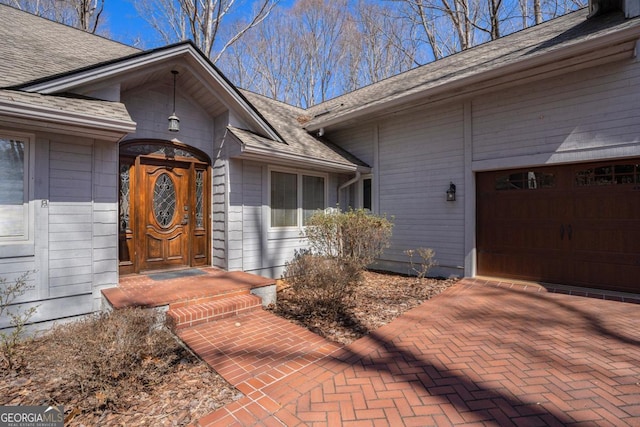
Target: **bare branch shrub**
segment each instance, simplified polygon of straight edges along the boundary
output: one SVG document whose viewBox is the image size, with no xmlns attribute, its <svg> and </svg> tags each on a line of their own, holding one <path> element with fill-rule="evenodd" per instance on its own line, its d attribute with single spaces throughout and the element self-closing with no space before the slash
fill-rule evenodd
<svg viewBox="0 0 640 427">
<path fill-rule="evenodd" d="M 410 274 L 415 274 L 418 280 L 425 278 L 430 270 L 437 265 L 437 261 L 435 261 L 435 251 L 430 248 L 421 248 L 405 250 L 404 253 L 409 257 L 410 267 L 411 269 Z"/>
<path fill-rule="evenodd" d="M 379 256 L 388 245 L 391 235 L 392 223 L 384 217 L 369 214 L 363 210 L 351 210 L 347 212 L 319 212 L 309 218 L 304 234 L 308 241 L 309 249 L 296 252 L 294 259 L 285 265 L 284 279 L 295 291 L 300 304 L 306 306 L 308 311 L 312 312 L 320 310 L 331 316 L 336 316 L 353 293 L 355 286 L 361 279 L 363 270 Z"/>
<path fill-rule="evenodd" d="M 360 269 L 364 269 L 380 256 L 389 245 L 392 231 L 392 223 L 386 217 L 374 215 L 362 209 L 350 210 L 343 212 L 339 211 L 331 212 L 318 212 L 309 218 L 304 233 L 308 241 L 310 250 L 314 254 L 347 262 L 351 262 Z"/>
<path fill-rule="evenodd" d="M 308 250 L 296 251 L 294 259 L 286 264 L 284 276 L 287 282 L 295 292 L 299 302 L 306 306 L 308 312 L 323 312 L 331 316 L 337 315 L 344 301 L 352 296 L 354 287 L 361 278 L 361 271 L 355 264 L 348 261 L 311 254 Z"/>
<path fill-rule="evenodd" d="M 10 309 L 10 306 L 21 296 L 25 294 L 28 289 L 28 285 L 27 280 L 29 273 L 28 271 L 16 279 L 14 283 L 8 284 L 5 278 L 0 278 L 0 318 L 7 316 L 10 320 L 10 328 L 6 331 L 0 331 L 0 354 L 4 364 L 7 369 L 12 370 L 19 368 L 22 364 L 22 360 L 18 357 L 17 346 L 22 341 L 26 326 L 28 322 L 37 310 L 37 306 L 22 310 L 18 307 Z"/>
<path fill-rule="evenodd" d="M 125 389 L 137 388 L 141 391 L 159 381 L 163 373 L 167 373 L 178 358 L 179 345 L 167 329 L 159 326 L 161 313 L 154 310 L 145 310 L 138 308 L 129 308 L 90 316 L 71 324 L 62 325 L 53 329 L 49 335 L 49 351 L 46 356 L 51 358 L 51 363 L 59 365 L 60 372 L 64 372 L 66 386 L 74 388 L 87 404 L 87 409 L 93 409 L 118 406 L 120 394 Z"/>
</svg>

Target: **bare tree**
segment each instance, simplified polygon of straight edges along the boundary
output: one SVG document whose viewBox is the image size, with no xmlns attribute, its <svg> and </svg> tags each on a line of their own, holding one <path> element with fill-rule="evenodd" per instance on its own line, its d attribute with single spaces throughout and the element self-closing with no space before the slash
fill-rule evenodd
<svg viewBox="0 0 640 427">
<path fill-rule="evenodd" d="M 406 20 L 398 19 L 397 12 L 387 4 L 360 0 L 353 12 L 353 19 L 356 23 L 352 27 L 352 34 L 347 34 L 351 56 L 347 64 L 349 68 L 348 77 L 343 84 L 343 90 L 349 91 L 381 80 L 410 69 L 420 63 L 418 57 L 421 44 L 415 33 L 415 27 L 409 24 Z"/>
<path fill-rule="evenodd" d="M 81 29 L 94 34 L 98 32 L 100 24 L 103 23 L 104 0 L 4 0 L 0 0 L 0 3 L 6 4 L 39 16 Z"/>
<path fill-rule="evenodd" d="M 279 0 L 256 0 L 250 5 L 238 0 L 144 0 L 133 3 L 138 12 L 160 35 L 165 43 L 170 43 L 190 39 L 207 55 L 216 63 L 224 52 L 247 32 L 262 22 L 271 12 Z M 251 9 L 243 21 L 243 25 L 235 27 L 237 31 L 233 34 L 227 34 L 225 39 L 221 40 L 221 31 L 223 27 L 223 23 L 231 20 L 230 16 L 240 10 L 244 11 Z"/>
<path fill-rule="evenodd" d="M 245 34 L 239 41 L 229 48 L 221 58 L 218 64 L 229 78 L 239 87 L 247 88 L 271 98 L 280 100 L 293 105 L 301 105 L 297 92 L 294 76 L 298 74 L 302 68 L 302 58 L 293 47 L 296 42 L 297 35 L 294 30 L 294 26 L 290 25 L 291 20 L 287 20 L 288 15 L 281 10 L 276 10 L 270 18 L 270 23 L 266 25 L 261 25 L 254 30 Z"/>
<path fill-rule="evenodd" d="M 506 34 L 570 12 L 586 5 L 587 0 L 386 0 L 401 5 L 400 9 L 404 18 L 420 28 L 426 44 L 430 48 L 433 59 L 439 59 L 452 53 L 469 48 L 479 43 L 496 39 Z"/>
<path fill-rule="evenodd" d="M 417 56 L 421 43 L 412 32 L 416 29 L 406 21 L 399 19 L 392 7 L 369 0 L 352 1 L 346 0 L 299 0 L 290 8 L 280 8 L 271 15 L 265 24 L 247 34 L 222 56 L 219 66 L 238 85 L 294 105 L 308 107 L 327 99 L 409 69 L 418 63 Z"/>
<path fill-rule="evenodd" d="M 483 9 L 479 0 L 388 0 L 400 4 L 404 18 L 420 28 L 432 53 L 432 59 L 438 59 L 461 50 L 467 49 L 475 44 L 478 29 L 488 33 L 492 32 L 481 25 L 480 19 Z M 487 0 L 491 2 L 500 0 Z"/>
</svg>

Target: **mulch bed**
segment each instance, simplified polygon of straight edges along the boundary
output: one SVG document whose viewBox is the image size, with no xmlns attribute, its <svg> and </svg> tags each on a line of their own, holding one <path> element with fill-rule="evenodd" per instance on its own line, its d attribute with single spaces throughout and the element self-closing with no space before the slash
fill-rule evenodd
<svg viewBox="0 0 640 427">
<path fill-rule="evenodd" d="M 154 372 L 152 363 L 148 364 L 148 373 L 150 378 L 154 378 L 153 385 L 140 390 L 140 384 L 130 385 L 124 383 L 117 404 L 105 405 L 99 408 L 76 394 L 63 379 L 64 375 L 56 365 L 53 355 L 47 355 L 51 337 L 46 335 L 26 342 L 19 347 L 20 356 L 23 360 L 22 367 L 16 372 L 10 372 L 0 367 L 0 405 L 22 406 L 29 405 L 64 405 L 65 413 L 65 426 L 181 426 L 193 422 L 241 396 L 239 392 L 229 384 L 205 363 L 180 346 L 176 346 L 174 354 L 179 357 L 168 373 L 163 368 L 162 373 Z"/>
<path fill-rule="evenodd" d="M 119 404 L 97 409 L 87 409 L 87 404 L 71 393 L 62 380 L 63 375 L 52 362 L 56 357 L 42 357 L 47 353 L 50 343 L 46 335 L 23 343 L 18 350 L 24 362 L 22 368 L 14 373 L 0 367 L 0 405 L 64 405 L 67 418 L 65 425 L 78 426 L 136 426 L 143 425 L 166 426 L 180 426 L 189 424 L 220 407 L 240 397 L 240 393 L 203 362 L 179 345 L 175 347 L 178 362 L 174 363 L 170 372 L 161 374 L 161 378 L 143 392 L 138 392 L 139 388 L 132 387 L 130 394 L 123 388 Z M 344 306 L 337 317 L 329 318 L 321 312 L 308 312 L 301 307 L 290 288 L 284 287 L 278 291 L 278 306 L 270 308 L 272 312 L 303 326 L 328 339 L 341 344 L 348 344 L 396 318 L 406 311 L 437 295 L 456 283 L 457 279 L 421 279 L 377 272 L 366 272 L 362 283 L 355 289 L 354 298 Z"/>
<path fill-rule="evenodd" d="M 356 287 L 353 297 L 340 311 L 337 316 L 329 316 L 322 310 L 310 310 L 298 301 L 293 290 L 286 286 L 278 291 L 277 306 L 270 309 L 276 314 L 292 321 L 332 341 L 346 345 L 374 330 L 390 322 L 405 312 L 440 293 L 457 283 L 458 279 L 427 278 L 420 279 L 402 275 L 381 272 L 367 271 L 364 275 L 364 280 Z"/>
</svg>

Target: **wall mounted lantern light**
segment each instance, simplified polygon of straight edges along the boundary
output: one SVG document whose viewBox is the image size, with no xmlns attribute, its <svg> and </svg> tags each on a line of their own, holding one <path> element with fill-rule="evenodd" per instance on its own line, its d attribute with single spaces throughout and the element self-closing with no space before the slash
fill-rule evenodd
<svg viewBox="0 0 640 427">
<path fill-rule="evenodd" d="M 451 202 L 456 200 L 456 188 L 455 184 L 452 183 L 454 182 L 450 182 L 450 184 L 449 188 L 446 192 L 446 201 Z"/>
<path fill-rule="evenodd" d="M 173 112 L 168 118 L 169 125 L 168 126 L 168 130 L 171 132 L 179 132 L 179 123 L 180 121 L 175 112 L 175 108 L 176 86 L 176 78 L 179 71 L 173 70 L 171 72 L 173 75 Z"/>
</svg>

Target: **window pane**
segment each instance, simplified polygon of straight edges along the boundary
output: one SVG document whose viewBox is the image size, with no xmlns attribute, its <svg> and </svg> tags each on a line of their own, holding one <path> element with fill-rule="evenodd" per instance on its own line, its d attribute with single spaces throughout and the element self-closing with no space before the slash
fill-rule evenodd
<svg viewBox="0 0 640 427">
<path fill-rule="evenodd" d="M 555 175 L 552 173 L 528 171 L 524 171 L 522 172 L 512 173 L 508 175 L 499 176 L 496 180 L 495 187 L 496 190 L 528 190 L 547 189 L 555 187 Z"/>
<path fill-rule="evenodd" d="M 271 227 L 278 227 L 297 226 L 297 175 L 293 174 L 278 172 L 271 172 Z"/>
<path fill-rule="evenodd" d="M 24 207 L 25 197 L 25 143 L 20 141 L 0 138 L 0 237 L 13 237 L 22 236 L 26 234 L 25 211 Z"/>
<path fill-rule="evenodd" d="M 372 211 L 372 180 L 370 179 L 364 179 L 363 182 L 363 204 L 362 208 L 365 209 Z"/>
<path fill-rule="evenodd" d="M 307 223 L 308 218 L 312 216 L 317 210 L 321 210 L 325 208 L 325 197 L 324 178 L 312 176 L 303 176 L 303 224 Z"/>
</svg>

